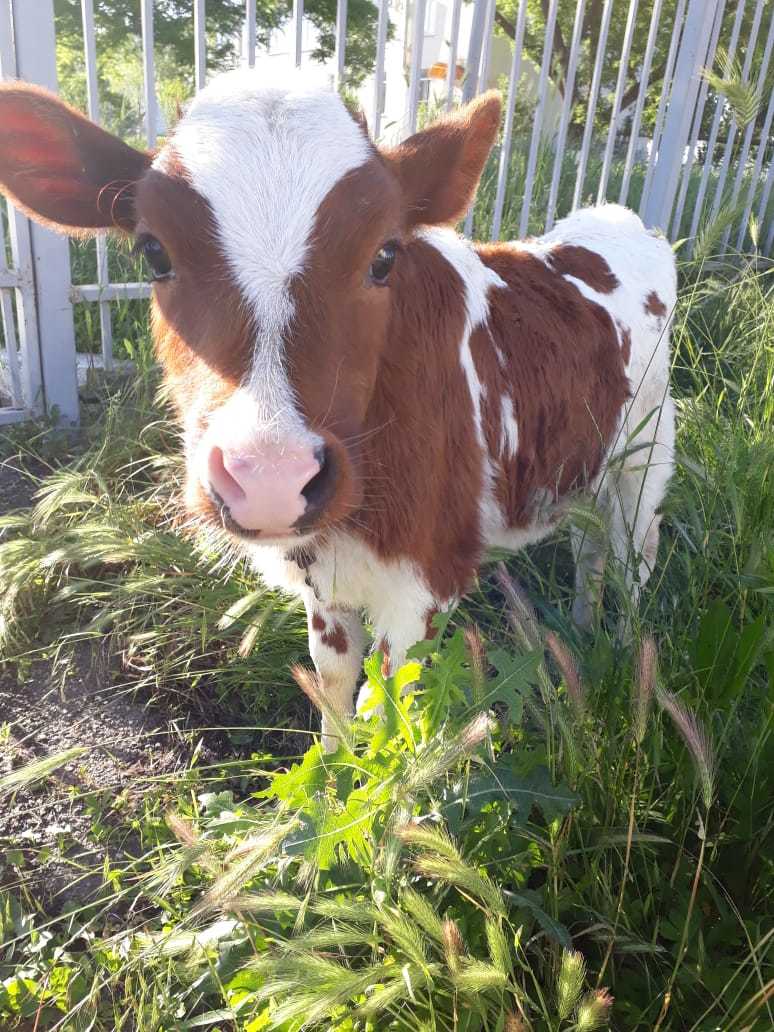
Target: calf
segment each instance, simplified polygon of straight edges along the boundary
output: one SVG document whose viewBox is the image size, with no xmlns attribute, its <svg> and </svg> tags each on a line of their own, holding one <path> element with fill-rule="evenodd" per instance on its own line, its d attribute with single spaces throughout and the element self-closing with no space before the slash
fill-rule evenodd
<svg viewBox="0 0 774 1032">
<path fill-rule="evenodd" d="M 488 547 L 519 548 L 548 534 L 581 491 L 595 497 L 607 520 L 612 551 L 621 564 L 634 603 L 656 559 L 660 504 L 673 466 L 674 409 L 669 393 L 668 317 L 675 301 L 675 266 L 670 248 L 626 209 L 610 204 L 573 213 L 539 240 L 473 245 L 451 228 L 467 212 L 500 124 L 500 99 L 492 92 L 391 149 L 370 141 L 364 120 L 333 93 L 306 88 L 301 78 L 268 87 L 251 72 L 222 74 L 195 98 L 157 155 L 132 149 L 44 91 L 20 83 L 0 87 L 0 187 L 22 210 L 51 227 L 78 234 L 114 228 L 132 234 L 154 281 L 152 315 L 157 350 L 185 433 L 188 510 L 204 523 L 225 529 L 267 581 L 304 599 L 312 657 L 334 706 L 349 712 L 365 649 L 361 613 L 367 613 L 390 669 L 400 666 L 410 646 L 427 635 L 433 616 L 465 593 Z M 596 536 L 572 531 L 578 583 L 573 615 L 582 627 L 592 620 L 606 551 Z"/>
</svg>

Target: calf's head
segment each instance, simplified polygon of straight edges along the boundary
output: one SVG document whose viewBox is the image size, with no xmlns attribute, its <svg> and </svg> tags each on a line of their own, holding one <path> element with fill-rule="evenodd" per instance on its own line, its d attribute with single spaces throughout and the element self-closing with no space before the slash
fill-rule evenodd
<svg viewBox="0 0 774 1032">
<path fill-rule="evenodd" d="M 368 437 L 368 413 L 399 309 L 409 306 L 416 264 L 408 260 L 413 233 L 418 226 L 455 222 L 469 206 L 499 124 L 499 98 L 492 93 L 391 149 L 380 149 L 369 139 L 366 126 L 334 93 L 306 88 L 301 78 L 282 85 L 263 85 L 254 73 L 234 72 L 220 76 L 196 97 L 156 156 L 128 147 L 47 92 L 19 83 L 0 85 L 0 189 L 33 218 L 73 235 L 114 228 L 134 236 L 136 249 L 146 257 L 154 284 L 152 318 L 157 349 L 185 431 L 187 458 L 187 503 L 192 513 L 227 528 L 235 537 L 277 543 L 296 543 L 345 520 L 358 508 L 363 492 L 362 442 Z"/>
</svg>

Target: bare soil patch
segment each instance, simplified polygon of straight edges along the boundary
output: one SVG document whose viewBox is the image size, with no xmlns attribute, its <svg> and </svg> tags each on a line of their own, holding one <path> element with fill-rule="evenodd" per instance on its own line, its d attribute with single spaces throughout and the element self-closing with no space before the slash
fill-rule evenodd
<svg viewBox="0 0 774 1032">
<path fill-rule="evenodd" d="M 39 785 L 32 785 L 0 799 L 0 884 L 22 886 L 50 910 L 91 901 L 103 890 L 103 864 L 110 859 L 108 846 L 94 847 L 93 825 L 96 819 L 119 827 L 119 817 L 136 808 L 145 790 L 159 778 L 172 776 L 189 764 L 191 747 L 161 711 L 151 710 L 119 688 L 105 650 L 82 642 L 65 658 L 0 665 L 0 777 L 40 759 L 80 746 L 85 752 Z M 37 487 L 34 476 L 45 469 L 20 470 L 2 462 L 0 466 L 0 514 L 31 506 Z M 125 834 L 114 845 L 124 856 L 133 852 L 132 839 Z"/>
<path fill-rule="evenodd" d="M 108 824 L 137 807 L 144 791 L 156 780 L 186 769 L 189 750 L 159 717 L 111 689 L 109 670 L 100 652 L 82 644 L 64 670 L 51 661 L 36 662 L 26 671 L 6 670 L 0 677 L 0 725 L 5 725 L 0 755 L 0 777 L 31 762 L 80 746 L 87 751 L 59 769 L 40 786 L 25 787 L 3 801 L 0 811 L 0 852 L 14 860 L 13 866 L 24 874 L 25 888 L 37 892 L 56 908 L 66 903 L 85 903 L 98 896 L 103 887 L 102 870 L 110 849 L 95 849 L 91 828 L 96 819 Z M 133 853 L 132 842 L 126 839 L 115 847 L 124 855 Z"/>
</svg>

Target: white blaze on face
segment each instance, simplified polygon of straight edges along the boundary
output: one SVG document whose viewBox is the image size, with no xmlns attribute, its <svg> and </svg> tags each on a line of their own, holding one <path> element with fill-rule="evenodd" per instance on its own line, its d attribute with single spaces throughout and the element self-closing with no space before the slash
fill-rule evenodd
<svg viewBox="0 0 774 1032">
<path fill-rule="evenodd" d="M 207 200 L 213 212 L 220 245 L 257 327 L 253 367 L 242 389 L 252 399 L 255 434 L 309 436 L 297 408 L 284 363 L 284 337 L 294 312 L 289 286 L 293 277 L 302 274 L 318 209 L 329 191 L 349 172 L 368 161 L 372 148 L 337 94 L 317 88 L 306 73 L 277 74 L 269 85 L 254 71 L 240 70 L 220 75 L 198 94 L 172 135 L 171 148 L 185 168 L 193 188 Z M 156 161 L 163 171 L 164 153 Z"/>
</svg>

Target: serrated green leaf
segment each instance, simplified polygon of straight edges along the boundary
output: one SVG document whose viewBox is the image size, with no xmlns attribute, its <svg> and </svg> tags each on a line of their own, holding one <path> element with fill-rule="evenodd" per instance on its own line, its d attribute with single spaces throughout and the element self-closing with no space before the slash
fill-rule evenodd
<svg viewBox="0 0 774 1032">
<path fill-rule="evenodd" d="M 538 682 L 538 670 L 543 656 L 536 650 L 521 654 L 514 654 L 500 648 L 490 650 L 488 654 L 489 661 L 497 669 L 497 676 L 489 686 L 482 701 L 484 706 L 490 707 L 499 701 L 508 707 L 510 721 L 512 725 L 520 725 L 523 709 L 523 697 Z"/>
<path fill-rule="evenodd" d="M 547 768 L 539 767 L 525 775 L 513 769 L 511 758 L 505 755 L 494 766 L 472 778 L 466 789 L 454 797 L 449 797 L 445 810 L 463 806 L 469 815 L 477 815 L 485 805 L 500 801 L 507 803 L 521 820 L 526 820 L 532 807 L 537 807 L 547 821 L 564 816 L 578 802 L 578 797 L 564 785 L 553 785 Z"/>
</svg>

